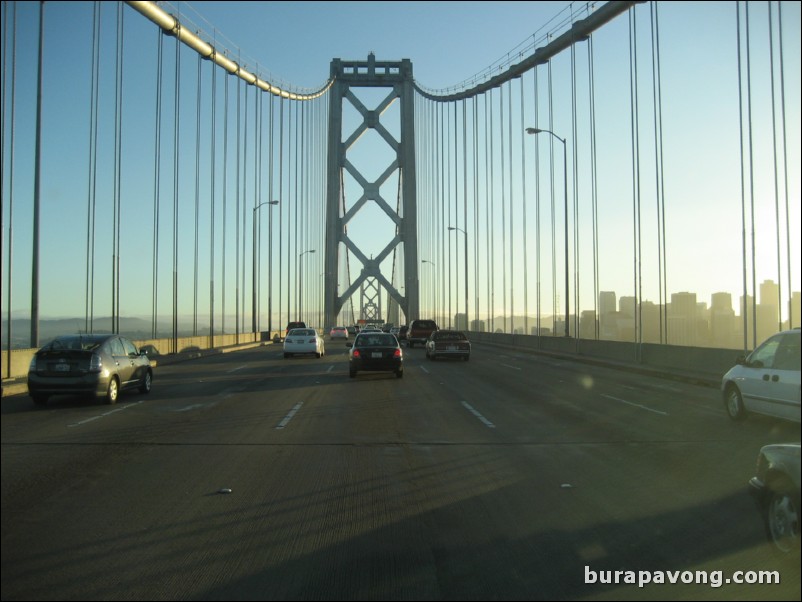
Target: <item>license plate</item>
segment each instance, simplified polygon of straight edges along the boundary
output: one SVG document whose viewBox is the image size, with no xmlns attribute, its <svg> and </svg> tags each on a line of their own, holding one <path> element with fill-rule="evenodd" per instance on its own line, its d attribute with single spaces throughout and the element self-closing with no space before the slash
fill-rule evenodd
<svg viewBox="0 0 802 602">
<path fill-rule="evenodd" d="M 372 352 L 371 357 L 375 359 L 381 359 L 383 356 L 384 355 L 380 352 Z"/>
<path fill-rule="evenodd" d="M 457 347 L 453 346 L 448 346 L 447 349 L 448 350 L 452 351 L 457 350 Z"/>
<path fill-rule="evenodd" d="M 56 364 L 54 369 L 56 370 L 54 371 L 65 372 L 69 372 L 70 370 L 70 365 L 68 364 Z"/>
</svg>

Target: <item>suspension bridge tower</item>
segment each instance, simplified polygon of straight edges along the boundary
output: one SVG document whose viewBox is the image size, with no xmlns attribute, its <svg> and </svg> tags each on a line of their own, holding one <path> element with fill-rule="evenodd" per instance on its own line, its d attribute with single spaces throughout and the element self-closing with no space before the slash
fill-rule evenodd
<svg viewBox="0 0 802 602">
<path fill-rule="evenodd" d="M 371 52 L 366 61 L 343 61 L 335 58 L 331 64 L 331 78 L 334 82 L 329 92 L 329 106 L 324 293 L 324 329 L 334 326 L 344 305 L 355 292 L 367 289 L 385 290 L 390 300 L 399 306 L 408 320 L 418 317 L 419 299 L 417 243 L 413 73 L 411 61 L 377 61 Z M 363 252 L 349 234 L 348 223 L 370 202 L 375 202 L 394 224 L 395 234 L 377 256 Z M 349 150 L 368 129 L 373 129 L 392 150 L 394 158 L 376 181 L 369 181 L 348 158 Z M 357 88 L 387 88 L 389 93 L 374 109 L 368 109 L 352 90 Z M 396 139 L 381 122 L 382 115 L 395 101 L 400 101 L 400 141 Z M 342 294 L 338 289 L 341 273 L 340 252 L 346 252 L 362 265 L 350 273 L 352 280 Z M 398 174 L 399 199 L 394 209 L 382 196 L 379 188 L 394 173 Z M 345 208 L 343 186 L 345 171 L 361 186 L 361 194 L 349 208 Z M 343 106 L 345 101 L 351 104 L 362 120 L 352 132 L 343 137 Z M 396 285 L 397 279 L 382 273 L 381 264 L 391 256 L 401 260 L 392 262 L 403 266 L 403 293 Z"/>
</svg>

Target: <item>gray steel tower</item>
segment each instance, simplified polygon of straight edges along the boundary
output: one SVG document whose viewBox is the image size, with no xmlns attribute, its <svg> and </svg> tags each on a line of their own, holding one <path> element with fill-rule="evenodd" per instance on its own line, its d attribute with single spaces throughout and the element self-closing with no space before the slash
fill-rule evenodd
<svg viewBox="0 0 802 602">
<path fill-rule="evenodd" d="M 331 64 L 331 77 L 334 82 L 329 91 L 330 98 L 327 175 L 324 326 L 326 330 L 335 325 L 343 305 L 365 282 L 376 283 L 386 290 L 391 299 L 398 303 L 408 321 L 418 317 L 419 299 L 417 244 L 414 117 L 414 91 L 412 65 L 408 59 L 392 62 L 376 61 L 372 52 L 364 62 L 333 60 Z M 368 201 L 374 201 L 396 225 L 396 234 L 377 257 L 367 257 L 348 235 L 346 225 Z M 395 153 L 395 158 L 377 181 L 369 182 L 347 159 L 347 151 L 367 129 L 374 129 Z M 380 272 L 380 264 L 398 248 L 403 249 L 404 280 L 403 294 Z M 358 274 L 341 295 L 338 290 L 339 270 L 339 255 L 342 245 L 363 265 Z M 362 195 L 346 213 L 340 204 L 343 168 L 363 187 Z M 365 108 L 350 89 L 359 87 L 390 88 L 387 96 L 373 111 Z M 397 170 L 399 174 L 401 200 L 400 211 L 393 210 L 379 192 L 381 184 Z M 400 100 L 400 141 L 396 141 L 381 123 L 381 115 L 396 99 Z M 347 138 L 343 138 L 343 99 L 348 100 L 361 115 L 363 121 Z"/>
</svg>

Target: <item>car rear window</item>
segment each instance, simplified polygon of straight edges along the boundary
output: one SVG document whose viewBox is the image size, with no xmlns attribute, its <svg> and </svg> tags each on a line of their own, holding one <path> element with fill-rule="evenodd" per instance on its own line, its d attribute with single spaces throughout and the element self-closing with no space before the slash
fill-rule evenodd
<svg viewBox="0 0 802 602">
<path fill-rule="evenodd" d="M 437 329 L 436 323 L 431 320 L 418 320 L 413 324 L 412 328 L 417 329 L 423 329 L 432 330 Z"/>
<path fill-rule="evenodd" d="M 363 335 L 358 338 L 357 345 L 360 346 L 378 347 L 397 346 L 397 340 L 393 335 L 373 334 Z"/>
<path fill-rule="evenodd" d="M 459 332 L 439 331 L 435 336 L 435 340 L 464 340 L 467 338 L 463 333 Z"/>
</svg>

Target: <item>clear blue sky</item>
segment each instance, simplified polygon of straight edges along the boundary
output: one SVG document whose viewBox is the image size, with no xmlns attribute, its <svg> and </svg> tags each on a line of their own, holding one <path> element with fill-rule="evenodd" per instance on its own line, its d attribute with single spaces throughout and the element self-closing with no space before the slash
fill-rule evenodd
<svg viewBox="0 0 802 602">
<path fill-rule="evenodd" d="M 547 30 L 570 4 L 563 2 L 241 2 L 174 2 L 197 26 L 218 39 L 248 67 L 298 88 L 314 88 L 326 81 L 332 58 L 364 60 L 371 51 L 381 60 L 411 59 L 417 82 L 430 90 L 452 87 L 505 60 L 509 53 Z M 731 291 L 736 311 L 741 288 L 741 236 L 736 21 L 735 2 L 659 3 L 669 266 L 668 292 L 692 291 L 705 303 L 715 291 Z M 43 232 L 42 315 L 84 315 L 89 72 L 91 49 L 92 2 L 46 3 L 46 87 L 43 168 L 44 227 Z M 630 252 L 632 207 L 630 142 L 628 24 L 624 15 L 594 35 L 598 131 L 601 143 L 599 172 L 602 244 L 601 290 L 615 290 L 620 296 L 632 294 L 632 261 L 615 259 Z M 781 260 L 777 260 L 772 122 L 770 103 L 767 3 L 749 3 L 751 17 L 754 159 L 758 271 L 757 282 L 786 275 L 784 175 L 780 164 Z M 14 166 L 14 309 L 24 315 L 29 307 L 29 230 L 32 183 L 32 121 L 37 2 L 18 2 L 17 91 Z M 791 238 L 791 288 L 800 291 L 800 4 L 783 2 L 788 188 L 791 212 L 787 223 Z M 152 114 L 155 25 L 126 7 L 126 53 L 142 54 L 142 60 L 126 61 L 126 110 Z M 149 265 L 152 236 L 149 231 L 152 166 L 142 158 L 141 211 L 129 218 L 142 235 L 125 234 L 126 296 L 142 293 L 142 306 L 130 305 L 122 312 L 146 315 L 150 308 L 150 276 L 134 285 L 137 261 Z M 138 135 L 142 141 L 125 150 L 132 163 L 152 150 L 153 119 L 125 125 L 126 143 Z M 100 170 L 103 194 L 108 194 L 110 118 L 112 108 L 106 100 L 100 109 L 102 125 Z M 7 302 L 8 196 L 11 153 L 4 152 L 3 318 Z M 570 138 L 569 97 L 562 96 L 555 117 L 555 130 Z M 104 44 L 113 39 L 113 3 L 103 3 Z M 105 47 L 102 80 L 113 79 L 113 48 Z M 641 129 L 652 129 L 650 98 L 643 96 Z M 567 55 L 555 61 L 556 81 L 566 77 Z M 657 302 L 656 282 L 649 280 L 643 298 Z M 641 44 L 648 44 L 648 22 L 638 21 Z M 652 175 L 643 175 L 642 187 L 653 188 Z M 645 151 L 643 173 L 654 169 Z M 95 314 L 107 314 L 105 296 Z M 651 55 L 643 52 L 638 59 L 648 64 Z M 127 199 L 134 184 L 127 174 Z M 592 303 L 585 289 L 583 309 Z M 7 126 L 4 147 L 8 151 L 10 130 Z M 111 262 L 106 256 L 97 259 L 98 266 Z M 637 10 L 648 19 L 646 4 Z"/>
</svg>

